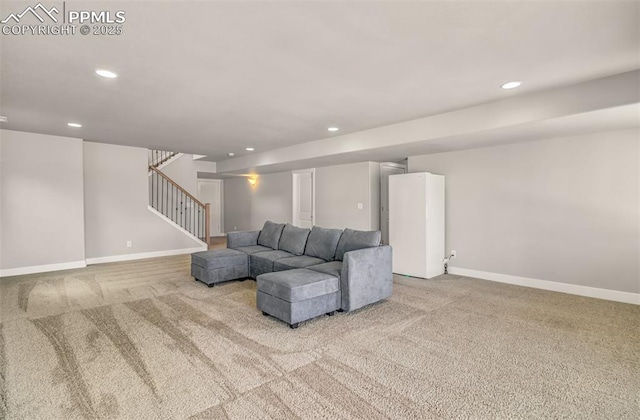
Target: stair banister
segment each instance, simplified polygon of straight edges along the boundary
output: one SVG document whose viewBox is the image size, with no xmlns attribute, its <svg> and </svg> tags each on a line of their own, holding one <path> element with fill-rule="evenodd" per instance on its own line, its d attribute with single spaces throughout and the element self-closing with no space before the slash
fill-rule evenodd
<svg viewBox="0 0 640 420">
<path fill-rule="evenodd" d="M 154 180 L 152 177 L 151 196 L 151 206 L 191 233 L 195 236 L 201 238 L 203 233 L 205 242 L 210 245 L 210 204 L 202 202 L 153 165 L 147 166 L 153 177 L 154 176 L 166 181 L 159 186 L 156 180 L 155 192 L 153 185 Z M 189 201 L 198 207 L 198 218 L 195 214 L 195 209 L 191 210 L 193 213 L 189 216 L 187 201 Z M 204 214 L 204 221 L 200 217 L 200 209 Z M 157 197 L 161 190 L 162 198 Z M 179 199 L 179 207 L 175 207 L 175 214 L 174 211 L 174 206 L 178 204 Z M 171 209 L 169 210 L 169 201 L 171 201 Z M 165 196 L 165 186 L 166 184 L 167 190 Z M 204 226 L 204 232 L 201 231 Z M 183 195 L 179 196 L 178 192 Z"/>
</svg>

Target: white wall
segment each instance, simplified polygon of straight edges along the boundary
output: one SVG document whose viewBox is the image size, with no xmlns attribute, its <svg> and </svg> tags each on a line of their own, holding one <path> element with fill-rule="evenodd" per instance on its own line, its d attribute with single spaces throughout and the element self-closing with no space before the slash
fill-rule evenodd
<svg viewBox="0 0 640 420">
<path fill-rule="evenodd" d="M 640 132 L 636 129 L 446 153 L 409 157 L 409 172 L 425 171 L 446 175 L 446 250 L 456 249 L 458 256 L 450 263 L 453 267 L 632 293 L 640 293 L 640 206 Z"/>
<path fill-rule="evenodd" d="M 347 228 L 366 230 L 377 230 L 379 225 L 379 164 L 372 162 L 363 162 L 353 164 L 316 168 L 315 175 L 316 200 L 315 211 L 315 225 L 332 228 Z M 290 171 L 270 174 L 260 175 L 254 188 L 243 177 L 224 179 L 224 201 L 225 231 L 260 229 L 266 220 L 281 222 L 292 222 L 292 175 Z M 357 208 L 358 203 L 362 203 L 362 209 Z"/>
<path fill-rule="evenodd" d="M 70 138 L 4 130 L 0 130 L 0 267 L 2 275 L 8 275 L 84 265 L 85 254 L 84 245 L 84 230 L 82 140 Z M 55 267 L 36 267 L 58 265 Z"/>
<path fill-rule="evenodd" d="M 88 259 L 111 257 L 155 252 L 189 250 L 200 247 L 200 243 L 179 231 L 148 209 L 148 188 L 147 149 L 85 142 L 84 147 L 85 211 L 86 227 L 86 255 Z M 126 241 L 132 241 L 132 248 L 126 248 Z"/>
</svg>

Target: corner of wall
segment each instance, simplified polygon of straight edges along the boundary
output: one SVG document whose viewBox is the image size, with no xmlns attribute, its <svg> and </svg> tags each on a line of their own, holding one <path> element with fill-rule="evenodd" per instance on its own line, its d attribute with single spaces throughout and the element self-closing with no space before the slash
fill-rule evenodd
<svg viewBox="0 0 640 420">
<path fill-rule="evenodd" d="M 369 230 L 380 230 L 380 164 L 377 162 L 369 162 Z"/>
</svg>

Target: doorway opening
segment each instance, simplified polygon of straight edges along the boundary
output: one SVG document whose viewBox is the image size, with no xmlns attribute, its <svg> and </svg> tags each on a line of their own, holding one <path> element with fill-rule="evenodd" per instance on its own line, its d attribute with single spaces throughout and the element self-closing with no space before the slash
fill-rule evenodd
<svg viewBox="0 0 640 420">
<path fill-rule="evenodd" d="M 299 227 L 306 228 L 310 228 L 314 226 L 315 222 L 315 169 L 306 169 L 292 172 L 293 195 L 292 224 Z"/>
</svg>

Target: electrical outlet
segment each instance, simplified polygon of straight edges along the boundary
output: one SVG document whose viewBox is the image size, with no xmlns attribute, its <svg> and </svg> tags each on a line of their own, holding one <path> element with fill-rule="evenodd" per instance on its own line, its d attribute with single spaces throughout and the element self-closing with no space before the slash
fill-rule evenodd
<svg viewBox="0 0 640 420">
<path fill-rule="evenodd" d="M 126 244 L 127 248 L 131 248 L 132 246 L 132 241 L 130 240 L 126 242 Z"/>
<path fill-rule="evenodd" d="M 236 231 L 237 231 L 237 225 L 236 227 L 235 225 L 233 230 Z"/>
<path fill-rule="evenodd" d="M 357 202 L 357 208 L 358 210 L 362 210 L 363 208 L 363 203 L 359 202 L 358 204 Z"/>
<path fill-rule="evenodd" d="M 452 250 L 451 253 L 451 258 L 455 258 L 457 255 L 456 251 L 454 250 Z"/>
</svg>

